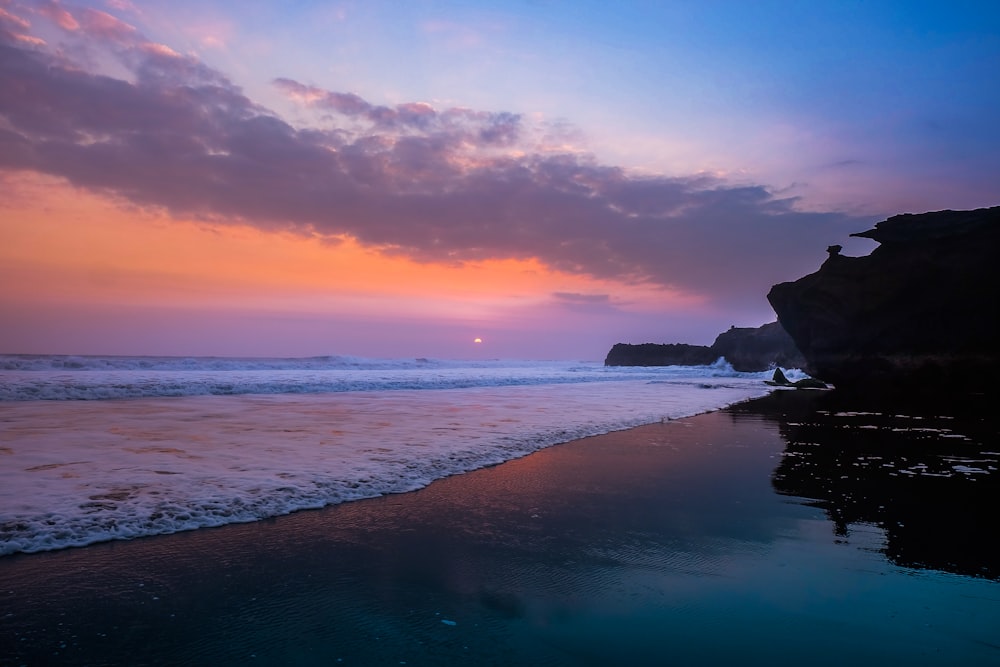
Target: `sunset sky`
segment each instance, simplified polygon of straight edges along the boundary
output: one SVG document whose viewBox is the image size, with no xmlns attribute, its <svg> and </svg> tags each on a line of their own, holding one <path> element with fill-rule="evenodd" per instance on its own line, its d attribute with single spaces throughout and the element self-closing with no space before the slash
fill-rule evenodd
<svg viewBox="0 0 1000 667">
<path fill-rule="evenodd" d="M 847 237 L 892 214 L 1000 205 L 1000 2 L 783 1 L 565 2 L 534 0 L 443 2 L 190 0 L 0 1 L 0 353 L 122 354 L 602 359 L 614 342 L 708 342 L 731 325 L 756 326 L 775 318 L 764 297 L 772 284 L 815 271 L 832 243 L 844 244 L 846 254 L 867 254 L 875 244 Z"/>
</svg>

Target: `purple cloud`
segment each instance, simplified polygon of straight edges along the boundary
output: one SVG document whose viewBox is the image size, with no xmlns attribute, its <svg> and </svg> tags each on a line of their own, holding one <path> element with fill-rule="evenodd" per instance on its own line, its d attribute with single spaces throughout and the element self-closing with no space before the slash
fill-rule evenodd
<svg viewBox="0 0 1000 667">
<path fill-rule="evenodd" d="M 462 108 L 451 108 L 440 112 L 427 103 L 406 103 L 390 107 L 373 105 L 355 94 L 327 91 L 286 78 L 279 78 L 274 81 L 274 85 L 291 97 L 309 106 L 330 111 L 345 117 L 367 121 L 373 129 L 384 133 L 413 131 L 449 139 L 452 143 L 462 141 L 483 145 L 509 146 L 514 144 L 519 138 L 521 119 L 519 115 L 506 112 L 495 113 L 479 112 Z"/>
<path fill-rule="evenodd" d="M 148 41 L 134 29 L 102 12 L 68 9 L 50 2 L 43 12 L 85 51 L 107 49 L 133 74 L 129 81 L 70 63 L 62 54 L 28 37 L 25 19 L 10 11 L 0 17 L 0 169 L 35 171 L 62 177 L 73 184 L 180 215 L 293 230 L 324 236 L 351 235 L 362 243 L 419 260 L 457 262 L 490 258 L 536 258 L 559 270 L 609 279 L 658 284 L 711 297 L 721 304 L 763 300 L 769 285 L 815 269 L 826 246 L 869 224 L 837 213 L 804 213 L 795 209 L 795 199 L 779 198 L 760 185 L 735 185 L 709 176 L 638 177 L 586 155 L 549 153 L 531 146 L 522 117 L 512 113 L 436 108 L 422 102 L 380 107 L 350 93 L 327 91 L 286 78 L 274 82 L 280 91 L 325 114 L 326 127 L 298 128 L 246 97 L 227 77 L 194 59 Z"/>
<path fill-rule="evenodd" d="M 610 295 L 606 294 L 588 294 L 560 292 L 556 292 L 551 295 L 558 301 L 573 304 L 608 304 L 612 301 Z"/>
</svg>

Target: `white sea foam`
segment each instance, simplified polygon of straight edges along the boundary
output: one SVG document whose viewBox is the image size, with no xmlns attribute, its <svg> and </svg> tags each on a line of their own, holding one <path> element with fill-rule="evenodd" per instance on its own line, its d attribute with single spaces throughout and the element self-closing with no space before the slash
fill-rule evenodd
<svg viewBox="0 0 1000 667">
<path fill-rule="evenodd" d="M 378 359 L 339 355 L 293 358 L 135 356 L 21 355 L 0 355 L 0 370 L 19 371 L 86 371 L 99 370 L 224 371 L 281 370 L 388 369 L 444 367 L 492 367 L 499 364 L 495 361 L 458 361 L 421 358 L 411 359 Z M 526 361 L 500 362 L 503 366 L 535 366 L 538 362 Z"/>
<path fill-rule="evenodd" d="M 261 394 L 293 394 L 410 389 L 450 389 L 486 386 L 511 386 L 614 381 L 629 379 L 662 380 L 698 377 L 725 377 L 764 378 L 767 373 L 736 373 L 724 359 L 709 367 L 607 367 L 591 362 L 481 361 L 466 362 L 423 359 L 401 360 L 364 359 L 352 357 L 318 357 L 303 359 L 249 359 L 145 357 L 88 357 L 0 355 L 0 401 L 51 400 L 100 400 L 151 397 Z M 790 377 L 802 377 L 801 372 L 792 370 Z"/>
<path fill-rule="evenodd" d="M 432 367 L 358 369 L 352 389 L 309 393 L 273 388 L 296 382 L 310 383 L 315 373 L 342 372 L 288 369 L 189 371 L 181 397 L 78 401 L 18 400 L 0 402 L 0 554 L 39 551 L 260 519 L 362 498 L 417 489 L 439 478 L 516 458 L 549 445 L 632 426 L 704 412 L 768 393 L 762 374 L 737 374 L 723 365 L 691 369 L 605 369 L 595 364 L 469 364 L 431 362 Z M 136 384 L 135 369 L 76 371 L 71 377 L 102 376 L 83 390 L 96 398 L 94 387 Z M 230 396 L 193 396 L 190 387 L 201 381 L 270 388 L 261 394 L 234 390 Z M 47 376 L 54 371 L 0 371 L 0 382 L 16 375 L 15 394 L 26 373 Z M 67 399 L 72 382 L 56 379 L 51 394 Z M 157 371 L 150 383 L 167 381 L 176 370 Z"/>
</svg>

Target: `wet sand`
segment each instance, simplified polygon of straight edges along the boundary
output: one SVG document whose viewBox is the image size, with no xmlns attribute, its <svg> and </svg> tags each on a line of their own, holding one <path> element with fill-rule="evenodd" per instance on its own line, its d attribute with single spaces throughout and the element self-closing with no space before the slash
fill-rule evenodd
<svg viewBox="0 0 1000 667">
<path fill-rule="evenodd" d="M 100 665 L 439 665 L 1000 664 L 1000 558 L 991 547 L 998 495 L 996 425 L 969 419 L 844 410 L 824 403 L 820 392 L 785 392 L 727 410 L 566 443 L 501 465 L 437 481 L 423 490 L 331 507 L 256 523 L 0 559 L 0 664 Z"/>
</svg>

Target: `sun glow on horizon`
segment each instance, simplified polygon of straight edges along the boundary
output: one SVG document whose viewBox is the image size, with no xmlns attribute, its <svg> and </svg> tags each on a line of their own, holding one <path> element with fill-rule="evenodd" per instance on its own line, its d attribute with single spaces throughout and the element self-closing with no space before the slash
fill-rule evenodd
<svg viewBox="0 0 1000 667">
<path fill-rule="evenodd" d="M 31 299 L 48 297 L 123 302 L 231 302 L 266 303 L 298 293 L 310 299 L 330 295 L 417 297 L 427 295 L 475 304 L 501 305 L 547 297 L 554 293 L 590 293 L 615 287 L 617 293 L 626 293 L 628 301 L 642 301 L 656 293 L 657 301 L 671 300 L 660 288 L 625 285 L 552 270 L 536 259 L 488 259 L 449 264 L 417 261 L 365 247 L 352 238 L 326 239 L 286 230 L 268 231 L 248 226 L 171 218 L 166 213 L 116 205 L 113 200 L 80 190 L 51 178 L 24 174 L 7 182 L 20 193 L 7 202 L 2 225 L 5 242 L 0 255 L 8 269 L 21 273 L 22 280 L 6 282 L 8 296 L 24 295 L 30 285 Z"/>
<path fill-rule="evenodd" d="M 274 332 L 315 331 L 325 323 L 341 322 L 347 337 L 386 344 L 376 327 L 391 329 L 402 321 L 413 327 L 490 326 L 511 331 L 522 329 L 551 329 L 553 308 L 565 314 L 558 326 L 612 319 L 638 313 L 697 307 L 697 301 L 651 285 L 631 285 L 552 270 L 537 259 L 490 259 L 448 264 L 417 261 L 364 247 L 352 238 L 326 239 L 286 230 L 271 231 L 237 224 L 175 219 L 161 211 L 144 209 L 81 190 L 53 178 L 21 173 L 3 182 L 12 196 L 3 202 L 0 220 L 0 306 L 27 322 L 31 313 L 49 313 L 35 323 L 53 337 L 58 330 L 87 343 L 85 333 L 97 320 L 124 322 L 158 329 L 165 338 L 171 327 L 211 333 L 210 321 L 267 322 L 243 328 L 241 337 L 274 340 Z M 36 351 L 41 342 L 9 329 L 0 341 L 3 352 Z M 236 325 L 218 325 L 217 340 L 203 349 L 226 350 Z M 104 349 L 104 343 L 95 339 L 70 352 Z M 135 333 L 133 337 L 139 350 L 147 334 Z M 483 337 L 473 336 L 474 347 L 484 346 Z M 192 339 L 186 332 L 175 340 Z M 361 328 L 371 329 L 366 339 Z M 197 351 L 193 343 L 183 349 Z"/>
</svg>

